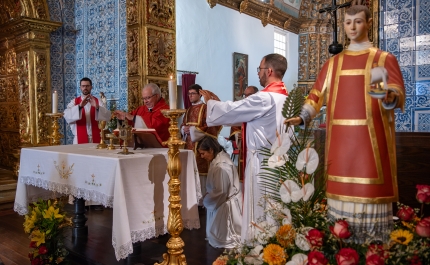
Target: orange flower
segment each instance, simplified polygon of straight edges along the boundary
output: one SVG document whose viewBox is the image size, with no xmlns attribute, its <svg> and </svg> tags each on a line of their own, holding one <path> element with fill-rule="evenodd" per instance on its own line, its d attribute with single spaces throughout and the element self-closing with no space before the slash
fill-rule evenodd
<svg viewBox="0 0 430 265">
<path fill-rule="evenodd" d="M 228 257 L 224 256 L 221 256 L 219 257 L 214 261 L 212 265 L 226 265 L 228 260 Z"/>
<path fill-rule="evenodd" d="M 278 245 L 274 244 L 268 244 L 265 249 L 264 247 L 263 254 L 263 260 L 270 265 L 284 265 L 288 256 L 284 251 L 282 247 Z"/>
<path fill-rule="evenodd" d="M 294 243 L 296 233 L 294 228 L 289 224 L 288 224 L 280 227 L 276 234 L 277 239 L 281 246 L 284 247 L 288 247 Z"/>
</svg>

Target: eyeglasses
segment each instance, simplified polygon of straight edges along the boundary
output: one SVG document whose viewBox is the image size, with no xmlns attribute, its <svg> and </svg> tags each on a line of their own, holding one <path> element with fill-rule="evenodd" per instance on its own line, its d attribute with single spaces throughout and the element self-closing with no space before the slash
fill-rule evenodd
<svg viewBox="0 0 430 265">
<path fill-rule="evenodd" d="M 80 87 L 84 88 L 88 88 L 92 86 L 90 85 L 80 85 Z"/>
<path fill-rule="evenodd" d="M 263 68 L 259 67 L 257 68 L 257 72 L 258 74 L 261 70 L 262 69 L 270 69 L 268 68 Z"/>
<path fill-rule="evenodd" d="M 188 95 L 190 96 L 197 95 L 200 93 L 193 92 L 189 92 Z"/>
<path fill-rule="evenodd" d="M 145 101 L 149 100 L 156 95 L 158 94 L 153 94 L 153 95 L 146 97 L 142 97 L 142 100 Z"/>
</svg>

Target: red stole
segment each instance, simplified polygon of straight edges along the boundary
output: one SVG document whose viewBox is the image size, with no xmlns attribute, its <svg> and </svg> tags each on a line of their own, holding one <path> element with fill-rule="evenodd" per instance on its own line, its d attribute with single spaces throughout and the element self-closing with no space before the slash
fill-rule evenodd
<svg viewBox="0 0 430 265">
<path fill-rule="evenodd" d="M 286 88 L 284 83 L 281 81 L 277 82 L 273 82 L 271 83 L 262 90 L 260 91 L 263 92 L 270 92 L 282 94 L 286 96 L 288 96 L 288 92 Z M 242 124 L 242 145 L 243 159 L 242 168 L 243 172 L 245 172 L 246 164 L 246 155 L 247 151 L 246 140 L 246 127 L 247 123 L 246 122 Z M 245 183 L 245 173 L 243 174 L 244 178 L 243 177 Z"/>
<path fill-rule="evenodd" d="M 77 129 L 77 138 L 78 144 L 88 143 L 88 135 L 86 125 L 86 121 L 85 108 L 83 107 L 81 108 L 82 114 L 81 112 L 82 117 L 80 120 L 76 121 Z M 92 135 L 93 143 L 97 143 L 101 141 L 100 131 L 101 131 L 98 127 L 98 123 L 95 119 L 95 115 L 96 109 L 92 106 L 91 105 L 90 113 L 91 123 Z M 75 98 L 75 105 L 77 105 L 81 103 L 82 99 L 81 97 L 77 97 L 79 98 Z M 98 99 L 94 97 L 92 98 L 97 101 L 97 105 L 98 103 Z"/>
</svg>

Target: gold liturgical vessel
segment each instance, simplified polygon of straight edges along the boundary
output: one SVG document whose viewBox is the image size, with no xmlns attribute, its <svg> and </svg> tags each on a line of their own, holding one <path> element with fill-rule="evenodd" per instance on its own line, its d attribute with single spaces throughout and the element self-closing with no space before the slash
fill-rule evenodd
<svg viewBox="0 0 430 265">
<path fill-rule="evenodd" d="M 104 130 L 106 125 L 106 121 L 99 121 L 98 123 L 98 127 L 101 131 L 100 132 L 101 139 L 99 144 L 98 144 L 96 148 L 99 149 L 105 149 L 107 148 L 107 144 L 105 142 L 105 135 Z"/>
<path fill-rule="evenodd" d="M 52 118 L 51 136 L 48 136 L 50 145 L 60 145 L 61 143 L 61 141 L 60 141 L 63 137 L 63 136 L 60 132 L 59 122 L 59 118 L 63 117 L 64 114 L 62 113 L 45 113 L 45 115 Z"/>
<path fill-rule="evenodd" d="M 129 152 L 127 146 L 128 142 L 131 140 L 132 136 L 132 127 L 129 125 L 128 125 L 127 121 L 123 121 L 121 126 L 119 128 L 119 137 L 122 141 L 123 139 L 123 151 L 117 153 L 120 154 L 126 155 L 130 154 L 134 154 L 133 152 Z"/>
<path fill-rule="evenodd" d="M 172 109 L 170 110 L 161 110 L 162 114 L 166 117 L 170 119 L 170 123 L 169 130 L 170 136 L 167 142 L 164 142 L 163 145 L 167 145 L 169 149 L 168 152 L 168 163 L 167 168 L 170 178 L 168 183 L 169 189 L 169 209 L 167 229 L 171 236 L 166 245 L 168 249 L 167 253 L 163 253 L 163 261 L 160 263 L 155 263 L 155 265 L 166 265 L 168 264 L 179 265 L 187 264 L 185 256 L 183 253 L 184 242 L 180 237 L 180 235 L 183 230 L 183 223 L 181 213 L 180 182 L 178 177 L 181 172 L 181 167 L 179 155 L 179 149 L 184 143 L 178 136 L 179 129 L 177 125 L 178 124 L 177 119 L 184 114 L 186 110 L 182 109 Z"/>
</svg>

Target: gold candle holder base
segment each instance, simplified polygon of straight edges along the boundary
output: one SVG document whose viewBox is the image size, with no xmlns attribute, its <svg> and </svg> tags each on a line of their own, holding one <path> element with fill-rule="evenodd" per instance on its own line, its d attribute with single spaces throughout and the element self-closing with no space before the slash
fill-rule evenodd
<svg viewBox="0 0 430 265">
<path fill-rule="evenodd" d="M 117 154 L 121 154 L 125 155 L 134 154 L 133 152 L 129 152 L 127 147 L 125 145 L 123 148 L 123 151 L 117 153 Z"/>
<path fill-rule="evenodd" d="M 101 131 L 100 132 L 101 139 L 99 144 L 98 144 L 96 148 L 99 149 L 105 149 L 107 148 L 107 144 L 105 142 L 105 138 L 104 129 L 106 125 L 106 121 L 99 121 L 98 123 L 98 127 Z"/>
<path fill-rule="evenodd" d="M 180 235 L 183 230 L 183 223 L 181 213 L 180 183 L 179 176 L 181 171 L 181 167 L 179 155 L 179 149 L 184 143 L 178 136 L 179 129 L 177 125 L 178 124 L 177 119 L 187 111 L 183 109 L 175 109 L 171 110 L 161 110 L 162 114 L 170 120 L 169 132 L 170 136 L 168 140 L 162 144 L 169 146 L 168 155 L 168 163 L 167 167 L 170 178 L 168 183 L 169 189 L 169 211 L 167 229 L 171 236 L 166 245 L 168 249 L 167 253 L 163 253 L 163 261 L 160 263 L 155 263 L 155 265 L 163 265 L 170 264 L 174 265 L 187 264 L 185 256 L 183 253 L 184 242 L 180 237 Z"/>
<path fill-rule="evenodd" d="M 61 143 L 61 141 L 60 141 L 64 136 L 60 133 L 59 126 L 59 118 L 63 117 L 64 114 L 62 113 L 45 113 L 45 116 L 51 117 L 52 119 L 52 129 L 51 134 L 52 135 L 48 136 L 50 145 L 60 145 Z"/>
</svg>

